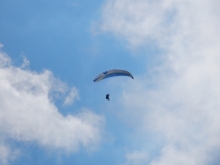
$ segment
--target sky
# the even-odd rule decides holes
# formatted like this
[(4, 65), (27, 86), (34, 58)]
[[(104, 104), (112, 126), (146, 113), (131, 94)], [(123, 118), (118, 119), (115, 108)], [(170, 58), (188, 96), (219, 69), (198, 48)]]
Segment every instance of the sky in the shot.
[[(168, 165), (219, 165), (220, 147), (220, 48), (220, 2), (216, 0), (203, 0), (199, 1), (183, 0), (97, 0), (93, 1), (85, 0), (39, 0), (35, 2), (26, 0), (0, 0), (0, 148), (0, 165), (65, 165), (69, 164), (76, 165)], [(117, 77), (106, 79), (94, 84), (93, 79), (99, 74), (110, 69), (124, 69), (132, 73), (134, 79), (127, 77)], [(105, 99), (106, 93), (110, 93), (110, 102)]]

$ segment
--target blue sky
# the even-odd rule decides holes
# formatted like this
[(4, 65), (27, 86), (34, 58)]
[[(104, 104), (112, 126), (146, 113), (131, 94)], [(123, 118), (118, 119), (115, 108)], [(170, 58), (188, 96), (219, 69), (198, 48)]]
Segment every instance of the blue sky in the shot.
[[(0, 135), (0, 164), (7, 165), (39, 165), (43, 164), (64, 165), (70, 164), (83, 165), (99, 164), (132, 165), (172, 165), (181, 164), (198, 165), (219, 165), (220, 138), (219, 101), (220, 96), (219, 47), (220, 43), (218, 29), (220, 23), (218, 6), (219, 2), (212, 0), (204, 0), (200, 2), (165, 0), (152, 2), (147, 0), (107, 0), (103, 1), (75, 0), (41, 0), (34, 2), (23, 0), (16, 0), (6, 1), (0, 0)], [(100, 73), (106, 70), (115, 68), (129, 70), (134, 75), (134, 80), (124, 77), (111, 78), (94, 84), (93, 79)], [(111, 101), (106, 101), (104, 96), (109, 92)]]

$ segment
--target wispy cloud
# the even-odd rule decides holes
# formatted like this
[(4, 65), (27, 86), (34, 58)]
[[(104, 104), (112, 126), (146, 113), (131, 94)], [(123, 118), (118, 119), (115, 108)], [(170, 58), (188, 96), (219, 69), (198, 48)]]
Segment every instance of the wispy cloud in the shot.
[(23, 55), (22, 54), (23, 62), (21, 66), (22, 69), (25, 69), (29, 67), (30, 63), (28, 59)]
[[(215, 6), (220, 6), (220, 2), (213, 0), (192, 1), (188, 0), (183, 1), (167, 0), (156, 1), (132, 0), (109, 0), (103, 8), (102, 29), (106, 32), (110, 32), (119, 37), (124, 37), (131, 46), (146, 46), (149, 42), (153, 40), (159, 49), (164, 51), (162, 62), (158, 65), (152, 68), (153, 72), (147, 73), (147, 76), (141, 76), (134, 81), (126, 90), (123, 95), (123, 102), (126, 109), (124, 113), (129, 120), (139, 121), (140, 124), (134, 122), (138, 128), (137, 134), (147, 137), (152, 136), (157, 139), (159, 136), (162, 144), (159, 148), (155, 140), (154, 142), (155, 148), (158, 148), (156, 154), (150, 154), (149, 161), (149, 165), (164, 165), (187, 164), (191, 165), (204, 164), (208, 164), (211, 160), (216, 159), (209, 153), (220, 149), (220, 101), (219, 103), (220, 95), (220, 46), (220, 35), (219, 30), (220, 24), (219, 9)], [(147, 141), (139, 141), (145, 149), (146, 153), (151, 153), (152, 148), (147, 146)]]
[(9, 161), (13, 161), (20, 153), (18, 149), (12, 150), (14, 149), (12, 149), (6, 144), (2, 142), (0, 142), (0, 163), (4, 165), (10, 164), (9, 163)]
[[(87, 149), (94, 149), (100, 142), (102, 134), (104, 122), (104, 117), (97, 115), (88, 109), (84, 109), (77, 115), (68, 115), (65, 117), (59, 112), (52, 99), (53, 91), (60, 92), (66, 91), (67, 88), (65, 84), (53, 76), (52, 72), (45, 70), (41, 73), (39, 73), (13, 66), (9, 57), (6, 53), (0, 51), (0, 141), (3, 145), (0, 146), (0, 161), (6, 163), (9, 156), (7, 156), (14, 152), (8, 144), (7, 148), (5, 142), (9, 138), (17, 141), (26, 142), (24, 141), (34, 142), (44, 147), (48, 147), (52, 149), (61, 149), (68, 152), (77, 152), (80, 147), (83, 147)], [(70, 94), (65, 103), (70, 103), (72, 99), (78, 96), (76, 88), (74, 87), (70, 90)]]
[(134, 152), (126, 154), (126, 158), (127, 162), (122, 165), (143, 165), (147, 163), (148, 161), (148, 156), (145, 152), (135, 151)]
[(79, 99), (78, 91), (74, 86), (70, 91), (68, 95), (66, 97), (64, 101), (64, 105), (70, 105), (76, 100), (74, 99)]

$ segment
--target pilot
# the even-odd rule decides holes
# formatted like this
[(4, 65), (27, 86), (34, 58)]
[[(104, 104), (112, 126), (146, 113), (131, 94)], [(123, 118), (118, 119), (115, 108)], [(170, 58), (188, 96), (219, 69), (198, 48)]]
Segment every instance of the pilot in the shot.
[(106, 97), (107, 100), (110, 101), (109, 94), (107, 94)]

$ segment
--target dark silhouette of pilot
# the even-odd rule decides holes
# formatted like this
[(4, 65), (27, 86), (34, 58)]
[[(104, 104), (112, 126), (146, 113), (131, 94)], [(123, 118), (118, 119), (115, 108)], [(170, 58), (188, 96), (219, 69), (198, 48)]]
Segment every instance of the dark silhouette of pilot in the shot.
[(107, 94), (106, 97), (107, 100), (110, 101), (109, 94)]

